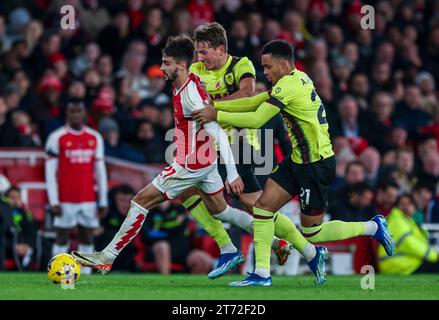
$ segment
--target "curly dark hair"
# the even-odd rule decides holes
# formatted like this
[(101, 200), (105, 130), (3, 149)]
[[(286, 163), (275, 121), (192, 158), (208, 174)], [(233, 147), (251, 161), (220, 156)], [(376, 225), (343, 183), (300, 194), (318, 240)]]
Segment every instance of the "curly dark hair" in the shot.
[(173, 36), (169, 37), (163, 50), (161, 52), (167, 56), (174, 58), (178, 62), (182, 61), (187, 62), (188, 66), (193, 62), (194, 58), (194, 51), (195, 49), (193, 41), (189, 37), (185, 36)]

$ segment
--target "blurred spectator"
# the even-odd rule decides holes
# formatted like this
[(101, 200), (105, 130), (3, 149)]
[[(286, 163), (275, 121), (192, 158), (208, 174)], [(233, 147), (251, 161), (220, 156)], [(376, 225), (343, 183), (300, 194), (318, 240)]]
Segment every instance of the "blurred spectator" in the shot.
[(171, 30), (170, 34), (173, 35), (183, 35), (192, 36), (193, 32), (191, 16), (190, 14), (187, 10), (183, 9), (176, 9), (172, 19), (174, 23), (171, 26)]
[(31, 270), (32, 266), (31, 263), (35, 257), (36, 241), (36, 237), (38, 226), (33, 220), (31, 212), (26, 209), (21, 198), (20, 189), (16, 187), (12, 187), (6, 191), (4, 201), (8, 203), (12, 209), (12, 220), (13, 226), (12, 231), (7, 240), (7, 245), (6, 258), (14, 259), (17, 266), (18, 270)]
[(29, 58), (27, 59), (26, 68), (31, 74), (33, 79), (39, 79), (49, 67), (49, 57), (53, 54), (59, 52), (61, 48), (61, 40), (60, 35), (56, 33), (51, 31), (47, 31), (42, 37), (40, 44), (35, 48)]
[(396, 158), (396, 164), (397, 170), (393, 176), (399, 186), (401, 193), (410, 193), (415, 183), (415, 177), (413, 173), (414, 165), (414, 154), (412, 148), (402, 148), (397, 151)]
[(419, 127), (426, 125), (430, 119), (427, 113), (421, 110), (421, 94), (420, 89), (416, 86), (412, 85), (408, 85), (405, 90), (405, 94), (403, 102), (398, 105), (396, 109), (395, 116), (395, 124), (403, 126), (407, 130), (409, 135), (412, 135), (417, 133)]
[(432, 200), (433, 192), (430, 185), (419, 183), (415, 185), (411, 194), (413, 198), (416, 207), (416, 211), (412, 216), (413, 220), (419, 225), (421, 225), (425, 222), (426, 218), (426, 213), (431, 200)]
[(188, 226), (189, 221), (184, 208), (180, 205), (176, 205), (169, 201), (162, 203), (150, 212), (150, 217), (145, 224), (144, 235), (147, 245), (151, 248), (148, 251), (149, 259), (155, 261), (157, 270), (162, 274), (170, 274), (172, 263), (177, 263), (185, 265), (193, 274), (205, 274), (209, 272), (212, 266), (213, 260), (206, 252), (196, 249), (192, 249)]
[(393, 127), (388, 138), (389, 148), (396, 149), (406, 148), (408, 145), (408, 133), (406, 129), (404, 127), (400, 126), (396, 126), (394, 127)]
[(153, 124), (147, 120), (142, 120), (138, 122), (136, 131), (136, 135), (133, 141), (132, 145), (135, 149), (143, 154), (144, 160), (147, 163), (165, 163), (165, 149), (163, 144), (160, 138), (156, 133)]
[(19, 94), (19, 101), (18, 108), (22, 110), (28, 111), (32, 105), (36, 103), (36, 96), (30, 84), (30, 80), (26, 72), (22, 69), (18, 69), (14, 71), (11, 79), (13, 84), (17, 86)]
[(116, 11), (112, 18), (112, 22), (104, 28), (101, 31), (98, 36), (97, 42), (101, 48), (102, 52), (110, 54), (112, 58), (115, 65), (119, 64), (121, 60), (125, 50), (128, 45), (130, 33), (129, 32), (129, 17), (125, 12), (121, 11)]
[(375, 205), (378, 213), (384, 216), (389, 215), (391, 210), (394, 206), (398, 197), (399, 191), (398, 185), (393, 182), (387, 182), (379, 185), (375, 196)]
[(368, 111), (369, 107), (369, 83), (366, 74), (362, 73), (356, 73), (351, 76), (349, 83), (349, 91), (354, 97), (360, 109), (360, 112)]
[(16, 147), (21, 145), (20, 134), (18, 130), (14, 125), (12, 121), (10, 113), (8, 113), (7, 107), (4, 99), (0, 96), (0, 147)]
[(344, 199), (349, 192), (353, 185), (365, 182), (365, 168), (361, 161), (354, 160), (347, 163), (345, 167), (345, 171), (342, 177), (339, 172), (338, 178), (330, 190), (329, 195), (329, 204), (334, 201), (337, 201), (337, 199)]
[(102, 80), (100, 75), (96, 68), (90, 68), (85, 71), (83, 79), (84, 84), (86, 88), (86, 92), (85, 99), (87, 105), (88, 105), (97, 98), (101, 88), (102, 88)]
[(145, 98), (150, 100), (156, 105), (166, 105), (170, 103), (170, 99), (168, 95), (164, 93), (164, 88), (165, 90), (166, 83), (163, 72), (161, 70), (159, 65), (152, 65), (147, 69), (146, 74), (150, 82), (150, 86), (146, 93)]
[(343, 97), (341, 101), (338, 104), (338, 112), (340, 117), (333, 127), (334, 136), (338, 136), (342, 135), (348, 138), (353, 137), (361, 137), (365, 135), (367, 131), (366, 124), (358, 119), (359, 115), (359, 109), (356, 100), (352, 96), (348, 95)]
[(90, 35), (90, 37), (94, 39), (99, 33), (110, 21), (110, 17), (105, 7), (100, 6), (99, 0), (83, 0), (84, 7), (82, 11), (81, 10), (80, 21), (81, 27), (85, 33)]
[(240, 57), (245, 57), (254, 58), (253, 53), (254, 55), (255, 48), (252, 44), (248, 35), (249, 33), (247, 26), (244, 20), (233, 20), (231, 28), (229, 35), (229, 47), (228, 45), (229, 53), (232, 55)]
[(18, 110), (12, 113), (12, 121), (14, 125), (20, 133), (20, 137), (21, 143), (19, 144), (23, 147), (37, 147), (42, 146), (42, 142), (40, 138), (36, 132), (32, 123), (31, 124), (31, 119), (29, 114), (23, 111)]
[(123, 159), (135, 162), (144, 163), (145, 159), (143, 154), (133, 148), (128, 144), (120, 140), (119, 126), (116, 121), (111, 118), (104, 118), (100, 120), (98, 127), (99, 132), (103, 135), (105, 150), (105, 155)]
[(416, 85), (419, 86), (421, 93), (420, 109), (435, 117), (439, 114), (439, 101), (435, 94), (435, 82), (433, 77), (429, 72), (424, 71), (417, 74), (415, 81)]
[(141, 101), (139, 106), (141, 118), (149, 121), (155, 125), (159, 124), (161, 108), (157, 105), (150, 99), (146, 99)]
[(363, 164), (365, 168), (365, 182), (372, 187), (374, 187), (377, 185), (379, 178), (379, 172), (381, 161), (380, 154), (376, 149), (372, 147), (368, 147), (360, 154), (359, 159)]
[(410, 195), (403, 195), (398, 199), (397, 204), (392, 210), (387, 219), (388, 226), (394, 240), (399, 245), (395, 247), (395, 253), (392, 257), (387, 256), (382, 246), (378, 247), (379, 267), (380, 273), (386, 274), (405, 275), (416, 273), (439, 273), (438, 254), (436, 251), (429, 243), (428, 232), (417, 224), (413, 218), (413, 215), (416, 211), (416, 203)]
[(390, 148), (389, 141), (386, 141), (390, 134), (392, 130), (392, 116), (394, 109), (393, 99), (391, 95), (385, 92), (377, 92), (373, 97), (371, 110), (372, 112), (370, 116), (370, 129), (367, 135), (368, 139), (380, 152), (384, 152)]
[(192, 17), (192, 21), (194, 29), (195, 28), (200, 25), (206, 23), (213, 22), (214, 18), (213, 8), (211, 3), (209, 2), (211, 1), (203, 0), (190, 0), (187, 9), (191, 15)]
[(372, 65), (371, 80), (371, 90), (372, 94), (379, 90), (390, 91), (391, 89), (391, 67), (388, 63), (384, 62), (376, 62)]
[(71, 82), (67, 90), (67, 94), (70, 98), (85, 99), (86, 95), (86, 89), (85, 84), (81, 81), (76, 80)]
[(351, 185), (342, 192), (337, 198), (333, 200), (328, 208), (328, 212), (331, 216), (331, 220), (339, 220), (352, 222), (355, 221), (366, 221), (372, 218), (376, 212), (373, 203), (373, 198), (374, 196), (373, 189), (365, 183), (359, 183)]
[(103, 84), (107, 84), (108, 85), (112, 83), (113, 79), (113, 62), (111, 56), (107, 54), (103, 54), (97, 59), (96, 64), (96, 68), (102, 80)]
[(30, 114), (37, 127), (40, 136), (45, 137), (50, 132), (47, 132), (47, 125), (51, 118), (61, 116), (61, 104), (60, 99), (62, 88), (62, 82), (56, 76), (52, 74), (48, 74), (41, 79), (38, 85), (38, 102), (30, 107)]
[(146, 62), (147, 49), (146, 45), (140, 41), (133, 41), (130, 45), (127, 51), (123, 57), (121, 69), (116, 73), (116, 78), (126, 78), (128, 82), (128, 87), (132, 90), (136, 92), (141, 98), (146, 97), (148, 88), (150, 84), (148, 79), (142, 72), (144, 63)]
[[(134, 190), (128, 185), (122, 185), (112, 188), (109, 192), (109, 210), (107, 215), (102, 218), (100, 228), (95, 232), (96, 239), (95, 244), (98, 251), (103, 250), (111, 240), (117, 232), (125, 218), (128, 211), (129, 211), (131, 199), (135, 194)], [(113, 264), (112, 269), (119, 271), (138, 271), (135, 262), (136, 249), (134, 243), (130, 242), (120, 254)]]
[(353, 66), (351, 62), (346, 58), (341, 56), (336, 58), (335, 58), (331, 66), (333, 77), (336, 83), (336, 87), (335, 85), (334, 88), (336, 95), (340, 95), (348, 92), (348, 82), (350, 75), (353, 70)]
[(156, 64), (161, 64), (161, 49), (164, 45), (163, 40), (164, 33), (162, 12), (159, 7), (151, 7), (148, 11), (144, 21), (139, 30), (137, 37), (143, 41), (146, 45), (148, 49), (148, 61), (145, 62), (149, 65)]

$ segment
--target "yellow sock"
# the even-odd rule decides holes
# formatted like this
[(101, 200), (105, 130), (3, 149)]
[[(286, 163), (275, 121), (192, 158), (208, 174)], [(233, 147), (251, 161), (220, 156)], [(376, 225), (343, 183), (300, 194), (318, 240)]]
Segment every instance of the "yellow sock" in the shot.
[(274, 217), (274, 228), (275, 236), (279, 238), (284, 239), (288, 241), (301, 253), (309, 242), (305, 238), (297, 229), (291, 220), (281, 212), (277, 212)]
[(201, 200), (201, 197), (198, 195), (194, 195), (184, 201), (183, 206), (187, 209), (206, 231), (209, 235), (213, 237), (220, 248), (232, 242), (225, 229), (221, 222), (213, 217), (210, 213), (205, 205)]
[(352, 238), (357, 236), (364, 235), (365, 229), (365, 222), (347, 222), (335, 220), (325, 223), (318, 226), (306, 228), (307, 227), (302, 227), (302, 232), (305, 238), (310, 242), (322, 242), (342, 240)]
[(271, 247), (274, 235), (274, 218), (273, 220), (274, 213), (270, 212), (254, 207), (253, 208), (254, 220), (253, 224), (254, 234), (254, 239), (255, 261), (256, 259), (255, 267), (270, 270)]

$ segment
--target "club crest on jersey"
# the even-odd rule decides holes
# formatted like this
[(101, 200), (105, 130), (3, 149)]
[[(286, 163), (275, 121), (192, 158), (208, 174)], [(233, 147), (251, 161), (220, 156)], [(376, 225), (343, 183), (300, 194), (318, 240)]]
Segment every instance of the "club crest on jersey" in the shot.
[(71, 142), (73, 141), (67, 141), (66, 145), (67, 147), (71, 147), (73, 143)]
[(225, 75), (225, 80), (227, 84), (228, 85), (232, 85), (234, 81), (234, 78), (233, 73), (229, 73)]
[(92, 147), (95, 145), (95, 141), (93, 140), (88, 140), (88, 144), (91, 148)]
[(215, 84), (215, 88), (218, 88), (216, 89), (220, 88), (221, 85), (220, 82), (218, 82)]

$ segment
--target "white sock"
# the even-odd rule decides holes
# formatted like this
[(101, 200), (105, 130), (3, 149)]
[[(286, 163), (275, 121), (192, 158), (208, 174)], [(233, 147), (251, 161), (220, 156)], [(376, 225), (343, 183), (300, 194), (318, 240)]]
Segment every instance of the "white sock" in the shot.
[(270, 247), (274, 250), (278, 249), (279, 245), (279, 241), (280, 239), (276, 237), (275, 236), (272, 243), (272, 247)]
[(301, 253), (303, 255), (307, 262), (311, 261), (316, 255), (316, 249), (314, 245), (310, 243), (308, 243)]
[(54, 243), (52, 247), (52, 256), (54, 256), (63, 253), (67, 253), (67, 252), (69, 249), (69, 244), (63, 245), (59, 245), (55, 243)]
[[(94, 246), (92, 243), (91, 245), (87, 244), (79, 244), (78, 247), (78, 251), (86, 253), (93, 253), (94, 251)], [(93, 269), (88, 267), (82, 267), (81, 265), (81, 274), (88, 275), (92, 273)]]
[(365, 226), (364, 233), (364, 235), (372, 236), (376, 233), (378, 229), (378, 225), (373, 221), (366, 221), (368, 222), (364, 222)]
[(143, 224), (148, 213), (148, 210), (142, 207), (133, 201), (131, 201), (131, 206), (126, 217), (119, 230), (110, 243), (103, 251), (106, 257), (114, 260), (118, 255), (124, 248), (139, 232)]
[(264, 278), (266, 278), (270, 277), (270, 269), (261, 268), (257, 268), (256, 266), (255, 271), (255, 273), (260, 276)]
[(234, 246), (235, 245), (231, 242), (225, 245), (220, 247), (220, 252), (221, 254), (230, 253), (235, 253), (239, 250)]
[(251, 215), (244, 211), (228, 206), (227, 206), (225, 210), (223, 212), (213, 215), (215, 218), (219, 220), (224, 222), (228, 222), (248, 232), (249, 233), (253, 233), (252, 230), (252, 226), (253, 218)]

